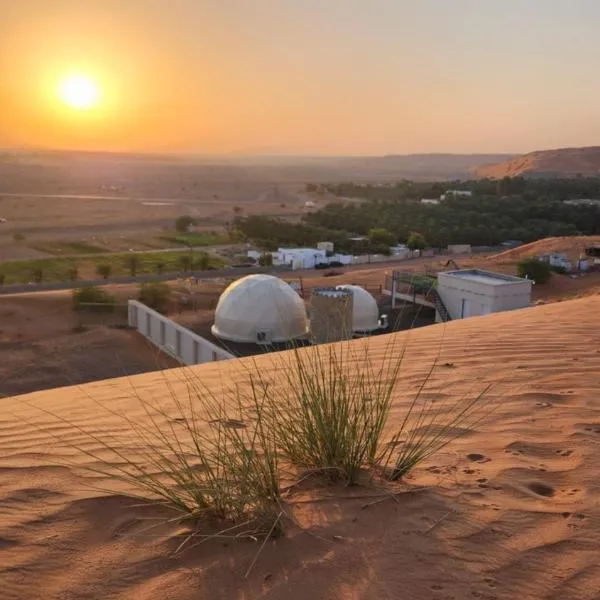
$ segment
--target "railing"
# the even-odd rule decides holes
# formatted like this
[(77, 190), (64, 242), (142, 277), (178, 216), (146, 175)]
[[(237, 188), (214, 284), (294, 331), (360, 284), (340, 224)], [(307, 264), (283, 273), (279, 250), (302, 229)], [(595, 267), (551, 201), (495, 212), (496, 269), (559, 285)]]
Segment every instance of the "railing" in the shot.
[(429, 291), (429, 296), (435, 306), (436, 310), (440, 316), (442, 322), (447, 322), (451, 320), (451, 317), (437, 289), (433, 288)]

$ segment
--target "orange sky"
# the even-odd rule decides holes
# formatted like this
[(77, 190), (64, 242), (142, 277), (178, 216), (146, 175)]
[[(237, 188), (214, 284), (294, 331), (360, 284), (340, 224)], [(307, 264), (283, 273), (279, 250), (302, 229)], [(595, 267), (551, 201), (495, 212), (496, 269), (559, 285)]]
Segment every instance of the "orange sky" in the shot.
[[(524, 151), (538, 148), (599, 143), (600, 121), (596, 116), (599, 91), (595, 72), (600, 46), (591, 24), (598, 22), (600, 2), (585, 0), (560, 0), (541, 11), (539, 0), (454, 0), (369, 0), (155, 0), (0, 0), (0, 147), (44, 147), (128, 151), (371, 154), (448, 151), (453, 152)], [(61, 79), (74, 71), (98, 79), (104, 101), (93, 111), (75, 111), (60, 104), (55, 93)]]

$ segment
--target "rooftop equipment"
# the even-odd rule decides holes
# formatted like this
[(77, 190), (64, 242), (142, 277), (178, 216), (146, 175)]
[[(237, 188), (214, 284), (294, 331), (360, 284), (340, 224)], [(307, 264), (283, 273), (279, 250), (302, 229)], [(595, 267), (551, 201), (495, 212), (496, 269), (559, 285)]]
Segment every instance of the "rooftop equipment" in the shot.
[(352, 292), (346, 289), (326, 288), (319, 288), (312, 290), (310, 310), (310, 323), (311, 341), (315, 344), (334, 342), (351, 339), (353, 330), (353, 302), (354, 296)]

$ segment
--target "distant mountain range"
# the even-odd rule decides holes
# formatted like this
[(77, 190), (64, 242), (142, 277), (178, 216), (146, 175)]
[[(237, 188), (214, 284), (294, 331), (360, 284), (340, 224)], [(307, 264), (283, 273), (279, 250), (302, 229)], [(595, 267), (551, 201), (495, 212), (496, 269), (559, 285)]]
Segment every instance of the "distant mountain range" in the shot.
[(512, 154), (458, 154), (440, 153), (373, 156), (301, 156), (279, 155), (171, 155), (65, 151), (0, 151), (0, 180), (6, 188), (10, 179), (35, 178), (39, 170), (53, 169), (66, 170), (73, 178), (87, 172), (101, 174), (107, 179), (111, 173), (125, 171), (130, 179), (147, 170), (149, 166), (162, 166), (188, 173), (195, 172), (200, 177), (224, 180), (255, 180), (279, 182), (332, 182), (341, 181), (374, 182), (395, 181), (402, 178), (417, 180), (464, 180), (474, 178), (501, 178), (506, 176), (553, 177), (600, 176), (600, 146), (538, 151), (519, 156)]
[(600, 176), (600, 146), (592, 147), (568, 148), (538, 151), (476, 168), (474, 173), (477, 178), (496, 178), (521, 176), (528, 177), (575, 177), (579, 175), (586, 176)]
[(0, 182), (12, 175), (35, 177), (36, 168), (66, 169), (74, 176), (81, 172), (109, 172), (116, 169), (130, 172), (144, 170), (148, 165), (167, 164), (173, 169), (198, 170), (199, 175), (208, 170), (214, 178), (216, 168), (221, 178), (271, 179), (275, 181), (322, 182), (349, 181), (393, 181), (401, 178), (419, 180), (439, 180), (468, 179), (476, 169), (484, 165), (508, 160), (516, 156), (507, 154), (457, 154), (441, 153), (374, 156), (301, 156), (279, 155), (170, 155), (41, 150), (0, 151)]

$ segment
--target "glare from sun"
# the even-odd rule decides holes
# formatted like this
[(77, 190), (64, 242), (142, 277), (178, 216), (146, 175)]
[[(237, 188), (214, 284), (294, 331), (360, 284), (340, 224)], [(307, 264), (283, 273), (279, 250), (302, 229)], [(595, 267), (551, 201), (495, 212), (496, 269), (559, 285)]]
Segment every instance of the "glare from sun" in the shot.
[(84, 75), (75, 74), (67, 76), (60, 82), (58, 91), (60, 99), (65, 105), (73, 109), (80, 110), (87, 110), (92, 108), (98, 104), (100, 100), (100, 91), (97, 82), (93, 79)]

